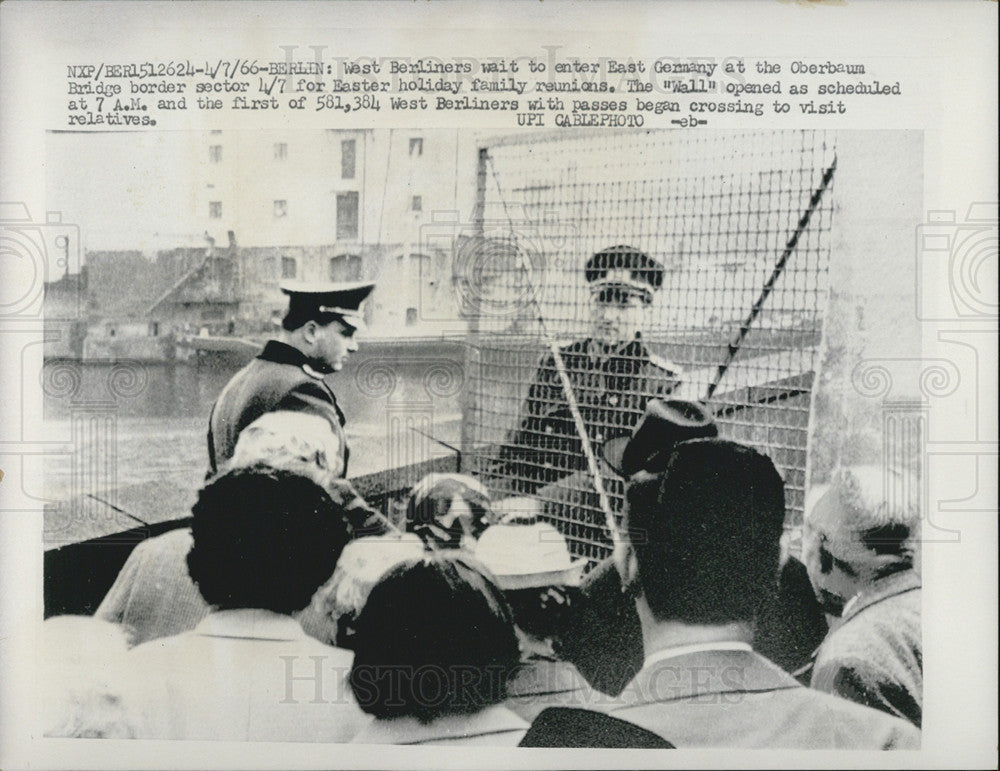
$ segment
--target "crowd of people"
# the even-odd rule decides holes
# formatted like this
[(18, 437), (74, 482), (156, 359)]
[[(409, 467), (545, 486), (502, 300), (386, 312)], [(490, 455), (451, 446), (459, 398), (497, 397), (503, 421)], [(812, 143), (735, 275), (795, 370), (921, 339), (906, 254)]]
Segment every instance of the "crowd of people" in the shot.
[[(231, 460), (205, 483), (191, 512), (191, 524), (137, 545), (94, 617), (54, 617), (45, 623), (53, 692), (47, 703), (47, 734), (69, 736), (520, 746), (911, 748), (918, 746), (922, 687), (915, 515), (882, 498), (882, 470), (844, 467), (814, 497), (804, 527), (802, 563), (783, 549), (784, 485), (770, 458), (749, 447), (712, 436), (688, 439), (661, 431), (662, 447), (651, 446), (647, 431), (636, 429), (624, 520), (615, 554), (583, 575), (588, 561), (574, 558), (556, 527), (522, 512), (505, 515), (479, 481), (461, 474), (431, 474), (412, 488), (402, 529), (369, 507), (343, 476), (341, 441), (319, 417), (299, 412), (267, 412), (240, 433)], [(647, 415), (652, 423), (679, 404), (656, 402)]]
[[(94, 616), (49, 618), (42, 636), (47, 736), (558, 747), (891, 749), (919, 747), (922, 697), (918, 513), (890, 470), (861, 466), (841, 468), (810, 492), (799, 560), (787, 540), (784, 482), (771, 459), (752, 447), (720, 438), (712, 414), (700, 403), (665, 399), (679, 374), (642, 348), (643, 379), (660, 384), (633, 404), (619, 404), (626, 359), (608, 357), (609, 346), (623, 345), (619, 320), (639, 313), (663, 278), (656, 262), (628, 246), (599, 252), (586, 267), (608, 341), (596, 338), (552, 354), (529, 392), (527, 416), (499, 458), (511, 478), (526, 463), (538, 472), (529, 485), (488, 488), (490, 477), (432, 473), (411, 488), (400, 526), (371, 507), (348, 481), (345, 417), (325, 379), (354, 349), (371, 283), (317, 289), (288, 286), (290, 303), (281, 334), (226, 385), (209, 418), (209, 475), (191, 511), (191, 523), (136, 545)], [(582, 454), (592, 443), (619, 477), (625, 504), (612, 555), (600, 562), (573, 557), (559, 525), (574, 505), (567, 476), (585, 476)], [(563, 357), (585, 359), (589, 380), (574, 384)], [(518, 504), (544, 486), (557, 509)], [(621, 416), (618, 435), (610, 437), (585, 427), (609, 424), (608, 415)], [(561, 440), (575, 430), (577, 445)]]

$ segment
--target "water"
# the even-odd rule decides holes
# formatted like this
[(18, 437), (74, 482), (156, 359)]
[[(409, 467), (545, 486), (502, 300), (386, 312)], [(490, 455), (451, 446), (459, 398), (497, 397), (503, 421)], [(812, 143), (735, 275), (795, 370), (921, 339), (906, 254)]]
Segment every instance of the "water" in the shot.
[[(209, 414), (216, 397), (242, 363), (162, 364), (50, 361), (44, 365), (44, 418), (47, 435), (71, 443), (71, 454), (51, 457), (45, 468), (45, 498), (58, 501), (80, 493), (128, 489), (155, 481), (189, 492), (202, 484), (208, 462), (206, 436)], [(438, 342), (430, 344), (372, 345), (353, 355), (344, 370), (327, 378), (348, 420), (347, 435), (351, 450), (350, 477), (452, 453), (412, 430), (411, 426), (455, 446), (459, 443), (461, 392), (465, 384), (462, 347), (456, 344)]]

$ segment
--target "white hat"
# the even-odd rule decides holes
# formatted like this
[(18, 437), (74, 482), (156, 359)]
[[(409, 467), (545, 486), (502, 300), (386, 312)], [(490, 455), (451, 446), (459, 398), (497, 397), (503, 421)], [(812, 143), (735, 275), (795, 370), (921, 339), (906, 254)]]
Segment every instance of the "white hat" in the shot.
[(564, 538), (551, 524), (537, 523), (528, 525), (500, 524), (489, 527), (481, 535), (475, 547), (474, 554), (495, 577), (501, 589), (509, 590), (559, 585), (575, 586), (579, 584), (587, 559), (573, 561)]
[(535, 524), (542, 512), (542, 504), (538, 498), (524, 496), (522, 497), (510, 497), (494, 502), (493, 507), (494, 514), (499, 518), (499, 522), (503, 524)]

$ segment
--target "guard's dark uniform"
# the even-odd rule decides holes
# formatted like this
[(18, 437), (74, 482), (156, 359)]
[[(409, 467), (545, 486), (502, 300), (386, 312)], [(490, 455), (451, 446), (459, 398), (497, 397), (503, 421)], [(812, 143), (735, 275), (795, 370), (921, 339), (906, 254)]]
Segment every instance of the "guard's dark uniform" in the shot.
[[(667, 397), (681, 381), (680, 369), (652, 353), (634, 328), (637, 318), (619, 315), (650, 303), (663, 281), (664, 267), (656, 260), (633, 246), (617, 245), (599, 251), (588, 259), (583, 269), (597, 316), (596, 339), (588, 338), (558, 348), (592, 451), (596, 454), (604, 441), (632, 433), (650, 399)], [(496, 478), (492, 486), (500, 492), (535, 496), (543, 503), (543, 516), (557, 526), (568, 541), (573, 556), (600, 557), (606, 537), (603, 512), (553, 351), (543, 357), (522, 409), (519, 422), (500, 449), (492, 470)], [(624, 487), (612, 468), (603, 462), (598, 464), (612, 512), (622, 508)], [(608, 342), (609, 332), (629, 335), (613, 346)]]
[[(679, 382), (679, 372), (673, 364), (651, 353), (639, 338), (626, 343), (608, 357), (599, 356), (600, 345), (588, 338), (559, 348), (594, 453), (606, 439), (630, 434), (644, 412), (648, 399), (667, 396)], [(550, 352), (542, 361), (525, 402), (519, 426), (500, 450), (499, 475), (508, 478), (512, 493), (533, 494), (540, 488), (578, 471), (587, 469), (586, 459), (553, 356)]]
[(259, 355), (232, 378), (220, 395), (212, 410), (208, 435), (210, 470), (213, 474), (232, 457), (240, 432), (258, 418), (269, 412), (282, 410), (310, 412), (326, 419), (339, 441), (345, 473), (349, 454), (344, 433), (345, 416), (339, 407), (335, 396), (320, 374), (310, 366), (306, 356), (296, 348), (275, 340), (269, 340)]
[(290, 281), (280, 284), (280, 290), (289, 297), (288, 310), (282, 322), (283, 329), (301, 343), (302, 347), (275, 340), (268, 341), (262, 352), (227, 384), (213, 408), (209, 423), (208, 446), (211, 473), (216, 473), (233, 455), (238, 438), (243, 429), (265, 413), (284, 410), (309, 412), (324, 418), (337, 438), (341, 449), (343, 476), (347, 473), (348, 450), (343, 429), (345, 418), (332, 391), (323, 379), (325, 373), (338, 370), (349, 352), (358, 348), (353, 339), (354, 332), (364, 327), (362, 305), (374, 288), (374, 282), (316, 283)]

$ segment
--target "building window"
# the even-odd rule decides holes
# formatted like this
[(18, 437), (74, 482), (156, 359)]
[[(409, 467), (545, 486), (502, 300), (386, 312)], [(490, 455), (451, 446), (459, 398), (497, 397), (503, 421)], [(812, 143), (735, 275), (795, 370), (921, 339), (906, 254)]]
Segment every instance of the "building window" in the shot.
[(342, 179), (352, 179), (355, 177), (356, 155), (356, 140), (350, 139), (341, 141), (341, 163)]
[(287, 143), (274, 143), (274, 160), (284, 161), (287, 157), (288, 147)]
[(222, 134), (222, 131), (220, 130), (212, 130), (209, 132), (213, 135), (218, 135)]
[(264, 257), (262, 269), (264, 278), (272, 279), (276, 277), (277, 264), (274, 257)]
[(222, 202), (218, 201), (210, 201), (209, 204), (209, 217), (213, 219), (221, 219), (222, 215)]
[(422, 196), (412, 196), (411, 203), (411, 211), (418, 212), (422, 211)]
[(282, 279), (295, 279), (297, 276), (297, 262), (295, 258), (291, 257), (282, 257), (281, 266)]
[(421, 156), (423, 153), (423, 137), (414, 137), (409, 139), (409, 156)]
[(413, 326), (417, 323), (418, 319), (418, 309), (414, 307), (408, 307), (406, 310), (406, 317), (405, 322), (406, 326)]
[(209, 148), (209, 159), (211, 163), (217, 163), (221, 162), (222, 158), (222, 145), (211, 145)]
[(359, 198), (357, 192), (337, 193), (336, 230), (336, 239), (356, 239), (358, 235), (358, 210)]
[(362, 277), (362, 261), (360, 255), (343, 254), (332, 257), (329, 262), (329, 280), (334, 282), (351, 281), (359, 281)]
[(283, 218), (287, 216), (287, 200), (275, 200), (273, 203), (273, 216), (276, 218)]

